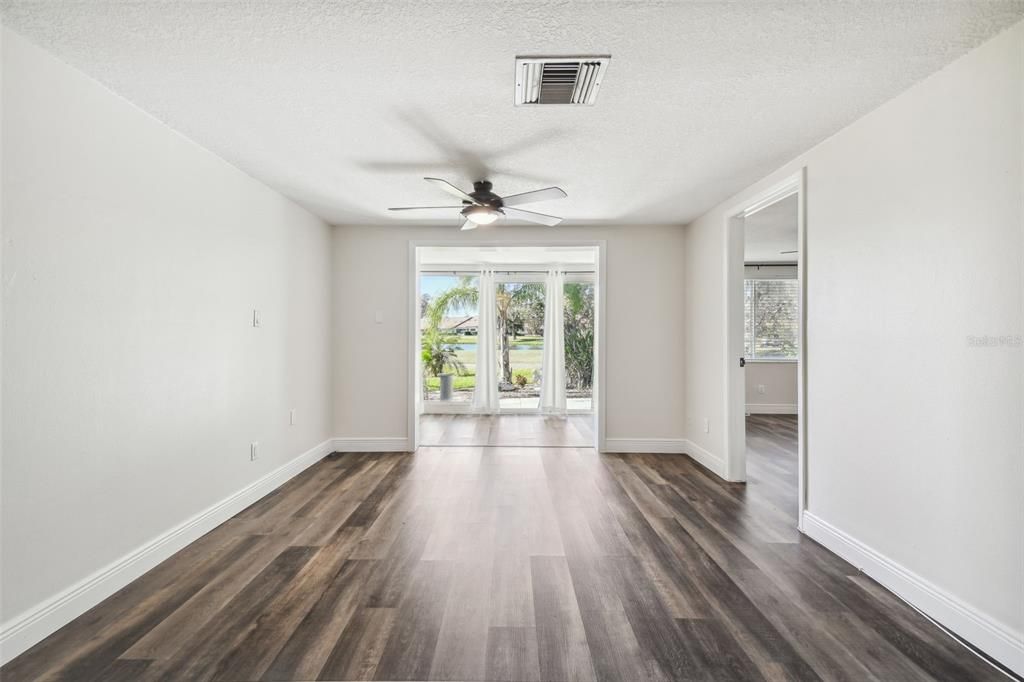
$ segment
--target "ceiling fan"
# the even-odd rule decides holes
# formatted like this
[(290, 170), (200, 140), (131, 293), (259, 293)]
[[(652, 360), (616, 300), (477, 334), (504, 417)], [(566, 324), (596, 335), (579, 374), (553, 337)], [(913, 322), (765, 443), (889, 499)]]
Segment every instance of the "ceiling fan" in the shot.
[(399, 207), (387, 209), (392, 211), (458, 209), (464, 219), (461, 230), (471, 230), (481, 225), (491, 224), (503, 216), (554, 227), (561, 222), (562, 218), (515, 208), (519, 205), (533, 202), (563, 198), (568, 196), (561, 188), (553, 187), (502, 197), (492, 192), (492, 183), (484, 180), (474, 182), (474, 191), (466, 193), (443, 179), (426, 177), (425, 180), (462, 200), (462, 205), (453, 206), (421, 207)]

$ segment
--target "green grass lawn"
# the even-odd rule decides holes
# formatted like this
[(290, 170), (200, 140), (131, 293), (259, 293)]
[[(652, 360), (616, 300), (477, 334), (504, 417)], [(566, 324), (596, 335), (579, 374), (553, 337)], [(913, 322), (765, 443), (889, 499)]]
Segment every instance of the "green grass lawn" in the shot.
[[(468, 374), (460, 376), (456, 376), (454, 380), (454, 390), (467, 390), (475, 388), (476, 381), (475, 374)], [(425, 382), (428, 390), (435, 391), (440, 390), (440, 379), (436, 377), (428, 377)]]
[[(521, 372), (527, 376), (528, 384), (533, 384), (533, 371), (541, 369), (542, 359), (542, 351), (539, 347), (537, 350), (510, 350), (510, 358), (514, 375)], [(454, 381), (454, 390), (466, 390), (475, 388), (476, 382), (476, 350), (459, 350), (456, 354), (465, 367), (463, 375), (456, 375)], [(434, 391), (439, 390), (440, 380), (436, 377), (427, 377), (426, 382), (426, 389)]]
[[(512, 345), (527, 345), (539, 347), (543, 346), (543, 337), (534, 335), (523, 335), (510, 340)], [(446, 336), (445, 343), (458, 344), (472, 344), (477, 343), (477, 335), (457, 335), (447, 337)]]

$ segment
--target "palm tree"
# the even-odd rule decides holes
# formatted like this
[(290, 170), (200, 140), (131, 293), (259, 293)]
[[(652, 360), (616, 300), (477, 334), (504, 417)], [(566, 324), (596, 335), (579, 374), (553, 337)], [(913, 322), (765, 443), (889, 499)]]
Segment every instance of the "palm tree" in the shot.
[[(518, 283), (514, 284), (497, 284), (496, 289), (496, 307), (497, 331), (502, 362), (502, 378), (507, 383), (512, 383), (512, 368), (510, 358), (511, 335), (515, 332), (517, 323), (534, 312), (538, 305), (543, 306), (544, 296), (543, 284), (535, 283)], [(438, 330), (445, 314), (453, 310), (477, 307), (479, 302), (479, 289), (472, 277), (464, 276), (456, 286), (441, 293), (431, 302), (428, 311), (428, 323), (431, 329)]]

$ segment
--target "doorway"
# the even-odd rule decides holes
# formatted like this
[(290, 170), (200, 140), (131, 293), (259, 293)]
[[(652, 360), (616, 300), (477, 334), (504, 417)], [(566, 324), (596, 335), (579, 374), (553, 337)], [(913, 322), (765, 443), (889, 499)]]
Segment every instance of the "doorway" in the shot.
[(756, 483), (758, 492), (773, 496), (777, 506), (788, 511), (799, 528), (807, 505), (806, 324), (806, 267), (805, 174), (803, 169), (780, 184), (728, 212), (726, 219), (726, 396), (728, 479)]
[(603, 244), (479, 244), (474, 246), (412, 243), (410, 253), (413, 335), (410, 346), (410, 410), (415, 446), (496, 446), (601, 447), (602, 404), (600, 398), (602, 279)]

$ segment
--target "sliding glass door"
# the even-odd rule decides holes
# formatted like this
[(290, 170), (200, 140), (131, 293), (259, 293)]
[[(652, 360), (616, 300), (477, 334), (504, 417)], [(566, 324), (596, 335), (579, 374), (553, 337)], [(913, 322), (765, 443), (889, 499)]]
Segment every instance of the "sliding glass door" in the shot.
[(452, 273), (441, 274), (421, 274), (419, 283), (420, 297), (420, 362), (422, 373), (422, 399), (426, 409), (441, 406), (470, 406), (476, 384), (477, 328), (479, 277), (476, 273)]
[(564, 331), (566, 390), (567, 409), (571, 412), (590, 412), (593, 408), (593, 388), (595, 353), (596, 322), (595, 307), (595, 287), (592, 275), (581, 273), (568, 273), (564, 287)]
[[(424, 412), (469, 412), (477, 385), (478, 360), (483, 350), (479, 345), (480, 276), (478, 272), (453, 270), (448, 272), (424, 272), (419, 275), (420, 351), (420, 401)], [(495, 305), (494, 364), (498, 388), (498, 408), (501, 413), (540, 412), (543, 359), (548, 337), (545, 332), (546, 274), (540, 271), (506, 271), (495, 273)], [(562, 338), (564, 361), (565, 408), (570, 412), (591, 412), (594, 407), (593, 394), (596, 332), (595, 285), (593, 274), (588, 272), (567, 272), (562, 290), (564, 308)]]
[(522, 273), (506, 273), (496, 287), (497, 347), (499, 373), (499, 401), (501, 411), (535, 411), (539, 410), (541, 374), (544, 340), (545, 285), (537, 277)]

